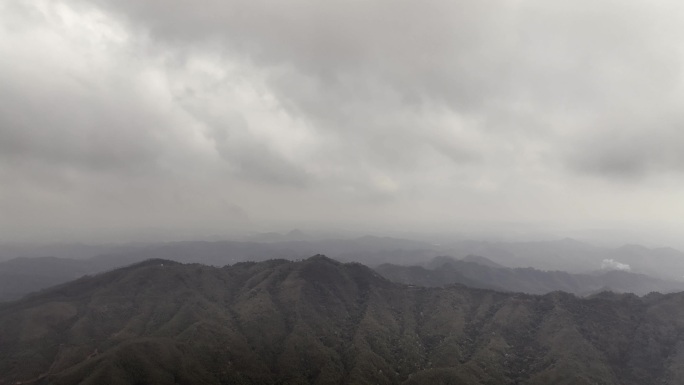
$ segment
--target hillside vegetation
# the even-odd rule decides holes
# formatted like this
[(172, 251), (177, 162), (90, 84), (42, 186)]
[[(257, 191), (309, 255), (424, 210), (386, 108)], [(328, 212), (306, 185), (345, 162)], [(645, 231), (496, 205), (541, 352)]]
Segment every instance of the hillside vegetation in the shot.
[(239, 263), (225, 268), (152, 260), (92, 277), (85, 277), (8, 304), (0, 305), (0, 383), (69, 384), (553, 384), (682, 384), (684, 380), (684, 294), (638, 296), (604, 293), (585, 299), (558, 292), (540, 296), (496, 292), (457, 285), (444, 288), (421, 288), (392, 283), (361, 264), (343, 264), (319, 255), (300, 262), (274, 260), (257, 263)]

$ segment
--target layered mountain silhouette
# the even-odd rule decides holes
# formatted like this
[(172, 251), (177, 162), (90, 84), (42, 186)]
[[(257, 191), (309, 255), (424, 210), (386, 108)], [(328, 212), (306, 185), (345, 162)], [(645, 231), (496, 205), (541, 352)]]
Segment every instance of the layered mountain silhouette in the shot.
[(413, 287), (389, 281), (370, 269), (357, 263), (344, 264), (319, 255), (299, 262), (281, 260), (241, 263), (221, 268), (156, 259), (64, 284), (0, 306), (0, 383), (67, 384), (566, 384), (680, 384), (684, 382), (684, 294), (652, 294), (642, 298), (629, 294), (601, 293), (585, 299), (558, 292), (540, 296), (505, 293), (456, 285), (440, 288)]
[(661, 279), (645, 275), (621, 271), (600, 271), (593, 274), (575, 274), (559, 271), (546, 271), (530, 268), (506, 268), (483, 257), (471, 255), (461, 260), (449, 257), (437, 257), (425, 266), (406, 266), (390, 264), (383, 264), (374, 269), (389, 280), (408, 284), (435, 287), (458, 283), (472, 287), (535, 294), (543, 294), (555, 291), (563, 291), (580, 295), (585, 295), (604, 290), (633, 293), (643, 295), (653, 292), (667, 293), (671, 292), (684, 291), (684, 282)]
[(486, 257), (490, 260), (508, 267), (516, 267), (520, 268), (533, 267), (544, 270), (555, 271), (559, 270), (574, 273), (583, 273), (600, 268), (604, 260), (609, 259), (628, 265), (631, 271), (657, 277), (673, 280), (681, 280), (684, 275), (684, 252), (670, 248), (650, 248), (638, 245), (627, 245), (616, 248), (601, 247), (582, 242), (569, 238), (559, 240), (535, 242), (495, 242), (468, 240), (442, 245), (442, 255), (447, 255), (464, 257), (470, 254)]
[[(252, 238), (262, 242), (228, 241), (191, 241), (150, 244), (95, 246), (90, 245), (0, 246), (0, 302), (19, 298), (28, 293), (77, 278), (85, 274), (94, 274), (150, 259), (161, 258), (184, 263), (198, 263), (220, 266), (246, 261), (260, 261), (272, 259), (284, 259), (295, 260), (321, 253), (343, 262), (359, 262), (375, 267), (383, 264), (410, 265), (424, 265), (439, 255), (456, 256), (467, 262), (472, 262), (494, 268), (510, 267), (524, 269), (530, 267), (547, 271), (563, 270), (575, 274), (585, 274), (601, 268), (606, 261), (619, 266), (628, 266), (632, 273), (644, 274), (667, 281), (681, 281), (684, 274), (684, 253), (673, 249), (651, 249), (641, 246), (632, 245), (614, 249), (601, 248), (570, 239), (546, 242), (498, 242), (464, 241), (439, 245), (397, 238), (368, 236), (350, 239), (316, 239), (297, 229), (285, 234), (272, 233), (260, 234)], [(599, 286), (593, 285), (585, 291), (566, 285), (547, 285), (543, 287), (508, 287), (509, 290), (542, 293), (557, 290), (566, 290), (574, 292), (590, 292), (599, 287), (610, 286), (613, 290), (626, 291), (607, 283)], [(653, 281), (635, 288), (640, 292), (682, 290)], [(491, 282), (473, 282), (468, 283), (477, 286), (492, 287)], [(613, 274), (615, 278), (630, 281), (629, 274)], [(530, 284), (535, 285), (533, 274), (528, 274), (531, 278)], [(429, 265), (429, 269), (440, 267)]]

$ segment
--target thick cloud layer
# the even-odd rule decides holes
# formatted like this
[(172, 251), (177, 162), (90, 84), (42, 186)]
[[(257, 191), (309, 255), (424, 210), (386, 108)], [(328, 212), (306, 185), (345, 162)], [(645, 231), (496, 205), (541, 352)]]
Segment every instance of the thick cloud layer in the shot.
[(684, 210), (679, 201), (684, 160), (682, 49), (684, 7), (677, 2), (496, 0), (492, 1), (249, 1), (0, 1), (0, 227), (6, 237), (124, 238), (143, 229), (185, 236), (278, 225), (316, 226), (327, 225), (434, 229), (470, 221), (551, 223), (591, 227), (600, 222), (631, 224), (679, 222)]

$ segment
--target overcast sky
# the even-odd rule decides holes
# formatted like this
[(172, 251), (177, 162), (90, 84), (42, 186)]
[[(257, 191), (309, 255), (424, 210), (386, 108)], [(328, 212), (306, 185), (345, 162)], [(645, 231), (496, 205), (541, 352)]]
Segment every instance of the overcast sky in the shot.
[(155, 1), (125, 0), (0, 0), (0, 240), (89, 239), (127, 240), (153, 231), (186, 238), (238, 229), (336, 228), (413, 230), (442, 229), (469, 223), (516, 223), (579, 229), (612, 226), (684, 231), (684, 5), (680, 1), (534, 0), (349, 0)]

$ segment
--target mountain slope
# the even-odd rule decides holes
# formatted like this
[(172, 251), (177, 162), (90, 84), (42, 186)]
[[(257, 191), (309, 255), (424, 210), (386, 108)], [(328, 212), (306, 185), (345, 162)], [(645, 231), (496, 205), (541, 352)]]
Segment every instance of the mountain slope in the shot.
[(603, 293), (584, 300), (562, 292), (539, 296), (503, 293), (459, 286), (444, 288), (415, 288), (389, 282), (363, 265), (340, 263), (318, 255), (301, 262), (278, 260), (255, 263), (242, 263), (222, 268), (154, 260), (65, 284), (0, 307), (0, 383), (31, 381), (37, 384), (167, 384), (343, 384), (426, 384), (638, 384), (651, 383), (678, 384), (684, 380), (684, 294), (641, 297)]

